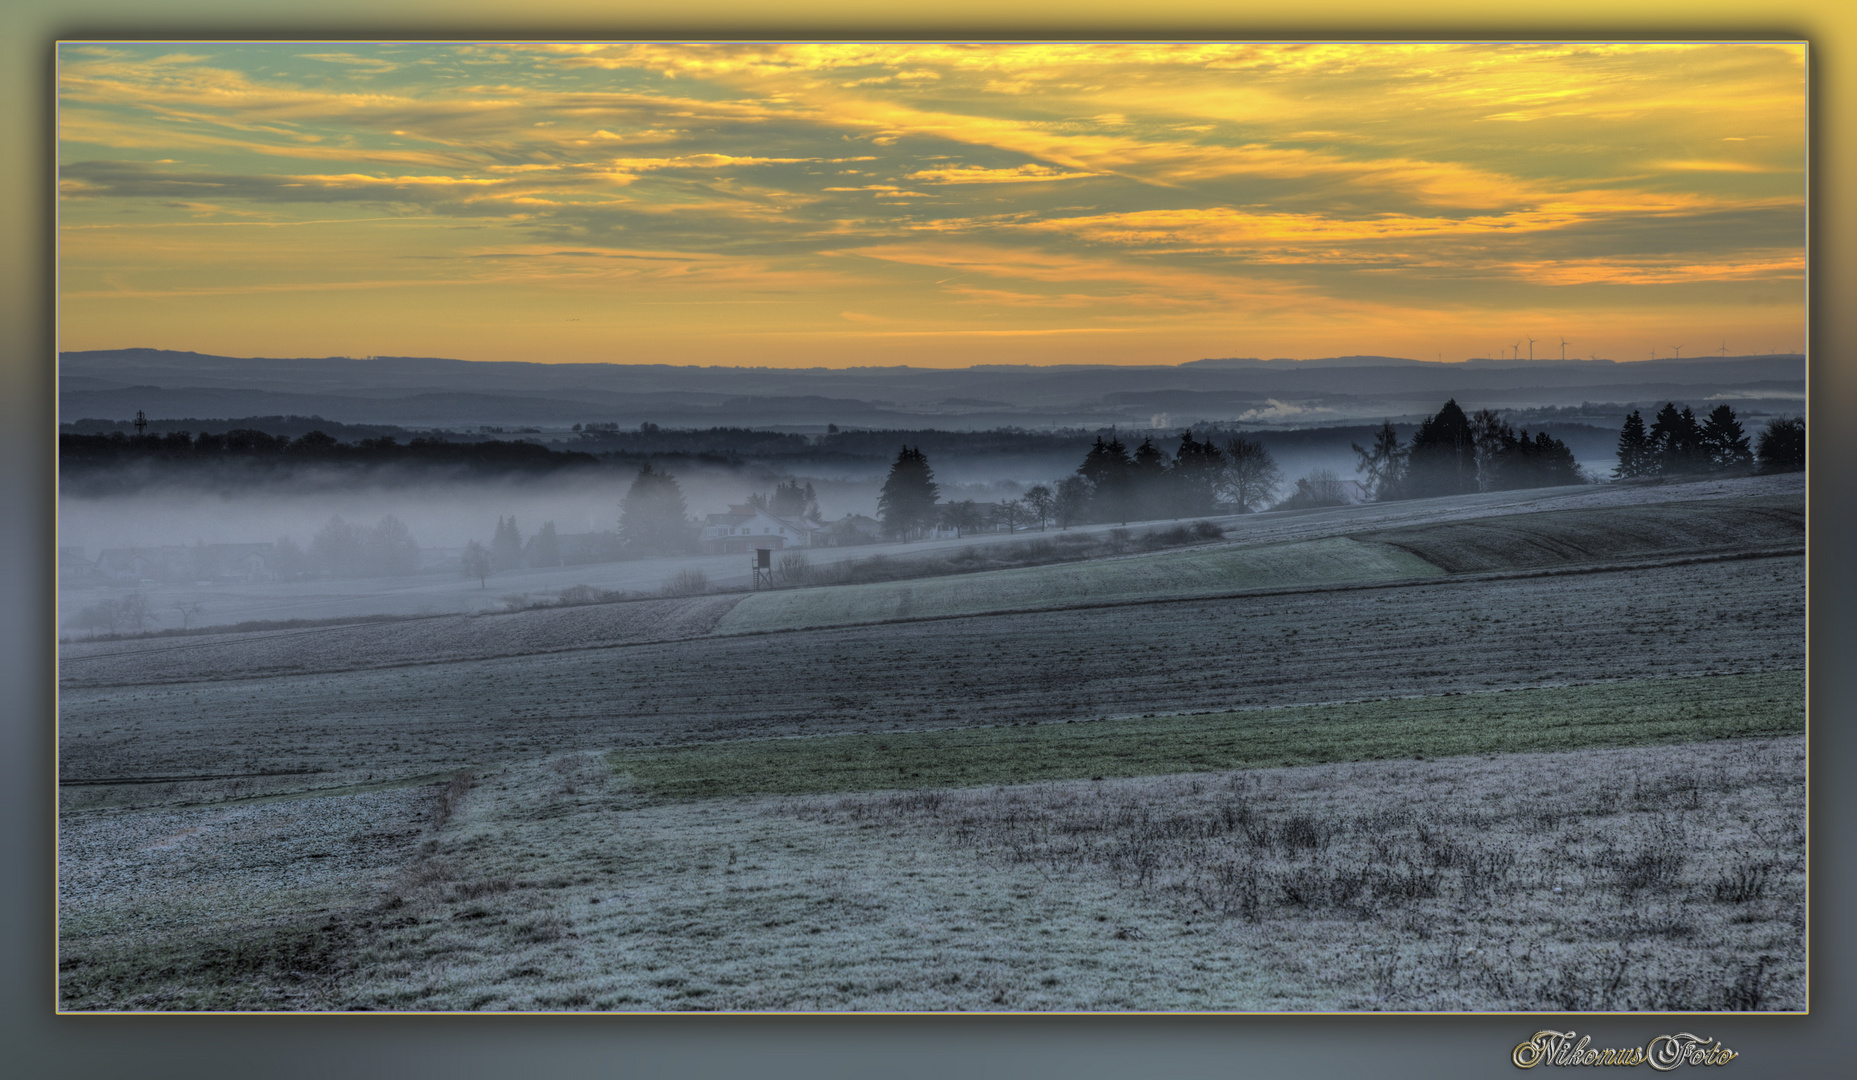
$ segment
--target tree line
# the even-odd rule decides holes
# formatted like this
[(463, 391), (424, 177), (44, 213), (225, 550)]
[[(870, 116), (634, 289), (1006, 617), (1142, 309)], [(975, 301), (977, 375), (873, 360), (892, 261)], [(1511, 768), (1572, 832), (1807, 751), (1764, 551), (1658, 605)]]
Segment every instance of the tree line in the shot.
[[(1116, 433), (1098, 435), (1075, 472), (1050, 485), (1035, 485), (1021, 498), (987, 506), (966, 502), (941, 504), (925, 453), (905, 444), (893, 463), (879, 502), (879, 518), (888, 536), (913, 540), (940, 523), (960, 531), (977, 527), (1053, 521), (1060, 526), (1255, 512), (1273, 505), (1285, 481), (1281, 470), (1260, 440), (1240, 433), (1220, 443), (1210, 434), (1202, 440), (1189, 428), (1171, 452), (1146, 435), (1132, 450)], [(1467, 415), (1453, 398), (1420, 425), (1410, 443), (1403, 443), (1390, 421), (1382, 424), (1370, 449), (1352, 443), (1370, 496), (1377, 501), (1581, 483), (1586, 481), (1566, 443), (1545, 433), (1518, 430), (1493, 409)], [(1325, 469), (1299, 481), (1284, 506), (1331, 505), (1347, 501), (1341, 480)]]
[(1647, 429), (1640, 411), (1634, 409), (1623, 423), (1616, 451), (1617, 463), (1612, 476), (1623, 479), (1675, 476), (1727, 471), (1750, 471), (1756, 468), (1763, 472), (1799, 471), (1805, 469), (1805, 429), (1802, 417), (1778, 417), (1770, 421), (1753, 447), (1731, 406), (1719, 404), (1700, 422), (1691, 408), (1670, 402), (1660, 409)]
[(966, 499), (941, 504), (932, 469), (920, 447), (903, 446), (890, 469), (879, 497), (878, 518), (886, 535), (899, 540), (917, 539), (939, 525), (953, 528), (957, 536), (971, 529), (1003, 526), (1009, 531), (1055, 522), (1058, 526), (1202, 516), (1234, 509), (1244, 513), (1267, 506), (1282, 483), (1282, 473), (1260, 442), (1243, 435), (1231, 437), (1222, 447), (1210, 437), (1201, 441), (1189, 428), (1171, 454), (1147, 436), (1132, 452), (1117, 434), (1098, 435), (1075, 472), (1050, 484), (1033, 485), (1022, 497), (985, 505)]
[(1222, 447), (1210, 437), (1200, 440), (1189, 429), (1181, 433), (1180, 442), (1171, 454), (1148, 437), (1131, 451), (1113, 431), (1107, 440), (1099, 434), (1075, 472), (1057, 483), (1053, 512), (1060, 525), (1203, 516), (1224, 510), (1249, 512), (1269, 506), (1282, 482), (1281, 470), (1259, 441), (1241, 434), (1228, 438)]
[(1359, 471), (1373, 500), (1384, 501), (1585, 483), (1586, 479), (1566, 444), (1540, 430), (1531, 437), (1525, 427), (1518, 431), (1494, 409), (1480, 409), (1472, 416), (1452, 399), (1421, 423), (1409, 443), (1403, 444), (1390, 422), (1383, 422), (1370, 447), (1352, 444)]
[(318, 429), (294, 438), (271, 435), (259, 430), (237, 429), (221, 434), (177, 431), (164, 434), (127, 435), (119, 431), (106, 434), (60, 433), (60, 468), (95, 468), (137, 463), (200, 464), (232, 461), (378, 464), (401, 463), (440, 464), (499, 470), (541, 470), (598, 463), (597, 457), (580, 451), (556, 451), (535, 443), (497, 440), (463, 442), (419, 436), (402, 445), (391, 434), (344, 443)]

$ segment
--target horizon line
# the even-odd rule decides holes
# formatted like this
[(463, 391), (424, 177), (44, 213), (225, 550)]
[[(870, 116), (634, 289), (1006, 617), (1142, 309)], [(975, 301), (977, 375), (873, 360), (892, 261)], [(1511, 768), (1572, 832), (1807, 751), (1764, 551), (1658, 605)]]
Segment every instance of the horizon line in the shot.
[(1117, 362), (987, 363), (964, 365), (877, 364), (792, 366), (759, 364), (676, 364), (667, 362), (507, 360), (476, 360), (459, 357), (402, 354), (267, 356), (241, 356), (148, 346), (130, 346), (115, 348), (59, 350), (56, 355), (60, 363), (68, 356), (119, 353), (163, 353), (233, 360), (274, 361), (345, 360), (356, 361), (434, 360), (452, 363), (492, 365), (519, 364), (552, 367), (663, 368), (685, 370), (831, 371), (836, 372), (900, 370), (949, 371), (1097, 369), (1131, 368), (1174, 369), (1197, 365), (1234, 364), (1301, 364), (1356, 360), (1433, 366), (1498, 365), (1517, 367), (1616, 364), (1626, 365), (1806, 357), (1803, 351), (1624, 359), (1595, 357), (1526, 359), (1475, 357), (1449, 360), (1370, 354), (1349, 354), (1309, 357), (1206, 357), (1174, 362)]

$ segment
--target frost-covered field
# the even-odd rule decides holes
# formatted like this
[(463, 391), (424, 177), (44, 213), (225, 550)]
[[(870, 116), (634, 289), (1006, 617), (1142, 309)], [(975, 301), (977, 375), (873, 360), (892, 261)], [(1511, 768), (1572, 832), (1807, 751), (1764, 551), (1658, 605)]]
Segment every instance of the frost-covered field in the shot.
[[(1508, 495), (1242, 519), (1219, 544), (984, 574), (266, 632), (77, 643), (66, 647), (60, 673), (62, 991), (67, 1008), (1797, 1008), (1800, 996), (1797, 738), (1796, 674), (1804, 665), (1804, 573), (1795, 478)], [(936, 783), (1001, 785), (910, 793), (682, 798), (608, 772), (606, 760), (746, 739), (989, 731), (1109, 717), (1104, 733), (1157, 716), (1149, 759), (1199, 775), (1139, 779), (1113, 768), (1059, 774), (1006, 764)], [(1399, 728), (1348, 729), (1355, 705), (1322, 712), (1320, 754), (1212, 762), (1192, 756), (1218, 747), (1164, 718), (1403, 698), (1443, 734), (1424, 754), (1496, 754), (1415, 762)], [(1602, 749), (1539, 755), (1539, 740), (1477, 732), (1479, 692), (1524, 689), (1507, 704)], [(1573, 722), (1588, 698), (1615, 712)], [(1632, 711), (1639, 680), (1658, 715)], [(1217, 773), (1292, 760), (1330, 763)]]
[[(348, 913), (402, 874), (432, 820), (430, 789), (403, 787), (327, 797), (68, 813), (61, 817), (59, 841), (60, 987), (65, 1006), (149, 1009), (322, 1008), (332, 985), (327, 937)], [(262, 986), (251, 982), (258, 951), (295, 946), (288, 971), (266, 971)]]
[[(136, 910), (139, 939), (67, 938), (67, 1006), (389, 1009), (1430, 1010), (1797, 1010), (1803, 1007), (1803, 740), (1792, 737), (1645, 748), (1312, 766), (1183, 776), (885, 794), (652, 801), (584, 754), (491, 771), (450, 799), (451, 814), (393, 879), (370, 875), (284, 932), (256, 921), (182, 950), (188, 932), (163, 910)], [(150, 888), (171, 874), (146, 854), (117, 866), (125, 888)]]

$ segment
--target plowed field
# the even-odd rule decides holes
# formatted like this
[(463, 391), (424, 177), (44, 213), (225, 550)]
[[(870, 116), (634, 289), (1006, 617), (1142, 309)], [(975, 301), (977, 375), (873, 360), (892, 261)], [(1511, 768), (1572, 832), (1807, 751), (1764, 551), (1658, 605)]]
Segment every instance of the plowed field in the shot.
[(1499, 571), (1772, 548), (1802, 547), (1805, 537), (1804, 509), (1797, 499), (1782, 497), (1680, 503), (1623, 508), (1555, 511), (1414, 526), (1357, 534), (1357, 539), (1395, 546), (1449, 572)]
[(665, 643), (378, 669), (360, 656), (353, 671), (233, 680), (67, 688), (61, 695), (61, 769), (65, 779), (316, 769), (327, 783), (406, 775), (578, 748), (899, 728), (926, 728), (1213, 710), (1712, 672), (1793, 669), (1803, 666), (1803, 559), (1782, 557), (1614, 572), (1279, 595), (1028, 613), (743, 637), (712, 636)]

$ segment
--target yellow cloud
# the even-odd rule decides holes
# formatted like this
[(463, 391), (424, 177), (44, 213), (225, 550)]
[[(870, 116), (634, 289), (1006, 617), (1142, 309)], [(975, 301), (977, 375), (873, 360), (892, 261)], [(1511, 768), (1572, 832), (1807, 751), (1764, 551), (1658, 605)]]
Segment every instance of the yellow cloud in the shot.
[(1697, 172), (1765, 173), (1803, 173), (1804, 169), (1780, 168), (1747, 162), (1691, 160), (1667, 160), (1653, 163), (1651, 167), (1661, 170)]
[(1681, 285), (1708, 282), (1747, 281), (1802, 281), (1806, 268), (1803, 251), (1782, 251), (1739, 252), (1714, 259), (1676, 258), (1648, 259), (1600, 258), (1531, 262), (1511, 262), (1493, 269), (1544, 285), (1610, 284), (1615, 285)]
[(1044, 165), (1028, 164), (1009, 168), (988, 168), (977, 166), (959, 166), (919, 170), (908, 174), (906, 178), (937, 184), (985, 184), (1043, 182), (1087, 178), (1098, 174), (1087, 172), (1067, 172)]

